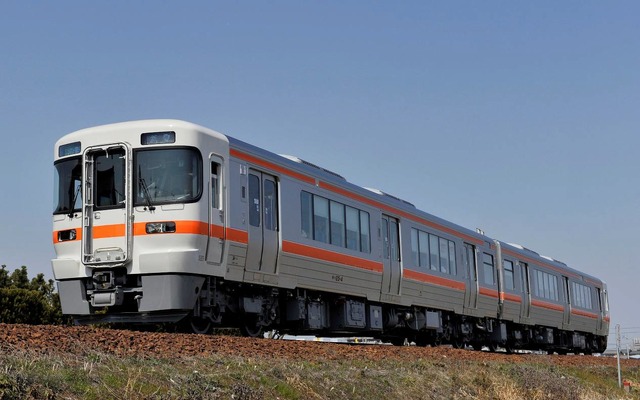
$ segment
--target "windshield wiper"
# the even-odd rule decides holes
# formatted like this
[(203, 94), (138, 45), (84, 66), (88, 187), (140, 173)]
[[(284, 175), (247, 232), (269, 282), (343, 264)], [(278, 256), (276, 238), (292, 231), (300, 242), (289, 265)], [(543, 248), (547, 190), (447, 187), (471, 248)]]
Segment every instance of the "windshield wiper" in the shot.
[(67, 214), (69, 218), (73, 218), (76, 211), (75, 208), (76, 201), (80, 192), (81, 188), (81, 184), (80, 186), (79, 184), (76, 190), (72, 201), (70, 207), (70, 212)]
[(147, 204), (149, 211), (153, 211), (157, 208), (152, 204), (151, 198), (148, 187), (146, 183), (144, 178), (140, 177), (139, 181), (143, 189), (143, 191)]

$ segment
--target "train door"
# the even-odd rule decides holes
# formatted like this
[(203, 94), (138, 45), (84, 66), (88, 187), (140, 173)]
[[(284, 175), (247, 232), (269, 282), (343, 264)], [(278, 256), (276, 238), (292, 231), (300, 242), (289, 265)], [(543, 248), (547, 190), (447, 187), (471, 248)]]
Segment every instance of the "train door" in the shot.
[(466, 243), (464, 243), (463, 258), (463, 262), (467, 279), (467, 289), (465, 292), (465, 308), (470, 309), (476, 309), (477, 307), (479, 287), (478, 286), (476, 254), (476, 250), (474, 245)]
[(609, 309), (608, 302), (606, 284), (603, 289), (597, 288), (596, 287), (598, 304), (600, 313), (599, 317), (598, 328), (600, 330), (606, 329), (605, 322), (607, 322), (609, 317)]
[(85, 152), (83, 162), (84, 166), (83, 211), (82, 259), (84, 264), (91, 265), (120, 265), (129, 259), (132, 245), (132, 227), (128, 217), (132, 212), (131, 181), (131, 152), (125, 144), (113, 144), (108, 146), (90, 147)]
[(278, 204), (278, 194), (276, 177), (250, 169), (248, 186), (249, 194), (249, 226), (248, 230), (249, 236), (247, 254), (246, 271), (259, 271), (265, 273), (275, 273), (279, 247)]
[(523, 262), (519, 262), (521, 268), (522, 276), (523, 292), (522, 305), (521, 316), (526, 319), (530, 318), (531, 298), (531, 294), (530, 277), (528, 264)]
[(382, 292), (386, 294), (399, 295), (402, 275), (401, 264), (399, 225), (398, 219), (383, 214), (382, 221), (383, 257), (383, 271)]
[(209, 198), (209, 236), (206, 257), (207, 262), (221, 263), (223, 252), (225, 235), (224, 212), (223, 202), (224, 200), (223, 192), (222, 159), (217, 156), (211, 156), (210, 161)]
[(572, 306), (571, 301), (571, 296), (569, 282), (569, 278), (563, 275), (563, 282), (565, 299), (564, 315), (564, 319), (563, 321), (565, 326), (569, 326), (571, 322), (571, 310)]

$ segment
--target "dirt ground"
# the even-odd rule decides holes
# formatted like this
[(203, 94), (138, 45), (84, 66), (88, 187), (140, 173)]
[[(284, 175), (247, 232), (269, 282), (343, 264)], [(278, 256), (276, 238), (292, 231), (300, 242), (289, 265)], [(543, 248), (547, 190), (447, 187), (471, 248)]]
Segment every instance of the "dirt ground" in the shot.
[[(408, 346), (398, 347), (387, 345), (359, 345), (341, 344), (313, 341), (298, 341), (278, 339), (257, 339), (232, 336), (217, 336), (188, 334), (144, 332), (100, 328), (92, 326), (41, 326), (0, 324), (0, 350), (22, 349), (44, 354), (66, 353), (81, 356), (97, 352), (103, 352), (115, 355), (158, 358), (205, 357), (211, 354), (216, 354), (257, 358), (272, 358), (314, 361), (327, 361), (351, 359), (379, 360), (392, 358), (402, 360), (450, 358), (461, 360), (473, 360), (479, 362), (503, 362), (508, 363), (533, 362), (562, 366), (615, 366), (616, 358), (574, 355), (551, 355), (490, 353), (485, 351), (459, 350), (444, 346), (438, 347), (424, 347)], [(622, 364), (626, 366), (640, 366), (640, 360), (630, 360), (622, 359)]]

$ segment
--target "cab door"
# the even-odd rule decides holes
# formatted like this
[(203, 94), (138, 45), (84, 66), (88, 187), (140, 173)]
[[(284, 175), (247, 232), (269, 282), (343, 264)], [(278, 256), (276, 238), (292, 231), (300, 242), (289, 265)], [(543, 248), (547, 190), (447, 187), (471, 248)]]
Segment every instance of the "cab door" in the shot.
[(278, 189), (276, 177), (251, 169), (249, 173), (248, 186), (249, 195), (248, 204), (249, 226), (248, 230), (249, 238), (247, 253), (246, 270), (273, 274), (276, 273), (276, 267), (279, 250), (278, 199)]
[(112, 144), (104, 146), (93, 147), (86, 149), (83, 158), (84, 175), (83, 212), (82, 258), (85, 265), (123, 265), (130, 257), (132, 242), (132, 225), (129, 217), (132, 212), (131, 193), (132, 189), (131, 180), (131, 152), (126, 144)]
[(225, 235), (224, 196), (223, 192), (224, 184), (222, 170), (223, 163), (220, 157), (213, 155), (210, 158), (209, 200), (209, 234), (206, 258), (207, 262), (221, 263), (222, 259), (225, 239)]
[(399, 224), (398, 219), (383, 214), (382, 221), (383, 269), (382, 294), (400, 295), (400, 291), (402, 275), (400, 247)]

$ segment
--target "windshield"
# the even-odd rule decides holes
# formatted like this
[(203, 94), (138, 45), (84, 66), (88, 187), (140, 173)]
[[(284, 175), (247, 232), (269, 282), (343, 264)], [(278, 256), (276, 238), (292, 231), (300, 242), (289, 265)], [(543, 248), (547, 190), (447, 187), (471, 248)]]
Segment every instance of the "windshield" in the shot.
[(192, 202), (198, 200), (202, 191), (202, 161), (199, 153), (196, 149), (178, 148), (160, 149), (138, 151), (135, 156), (135, 178), (136, 184), (135, 206), (146, 206), (162, 204)]
[(82, 174), (81, 159), (78, 157), (58, 162), (54, 165), (55, 169), (54, 196), (54, 214), (60, 214), (76, 212), (81, 210), (82, 204), (81, 182)]

